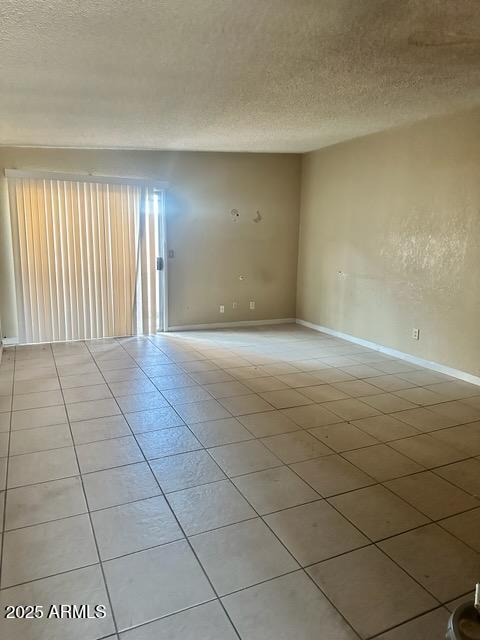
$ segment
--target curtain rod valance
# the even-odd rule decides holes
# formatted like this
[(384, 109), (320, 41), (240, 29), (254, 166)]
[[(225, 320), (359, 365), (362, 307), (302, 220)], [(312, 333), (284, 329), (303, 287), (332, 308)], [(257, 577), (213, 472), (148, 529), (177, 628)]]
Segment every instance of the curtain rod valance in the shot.
[(117, 184), (146, 186), (156, 189), (163, 190), (168, 188), (168, 183), (147, 178), (137, 177), (106, 176), (100, 175), (78, 174), (35, 170), (4, 169), (6, 178), (27, 178), (36, 179), (57, 180), (77, 182), (85, 182), (107, 184)]

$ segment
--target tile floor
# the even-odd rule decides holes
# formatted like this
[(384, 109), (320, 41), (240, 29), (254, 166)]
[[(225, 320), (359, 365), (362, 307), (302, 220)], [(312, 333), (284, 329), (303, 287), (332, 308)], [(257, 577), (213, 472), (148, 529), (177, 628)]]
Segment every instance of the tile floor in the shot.
[[(119, 640), (345, 640), (356, 639), (406, 640), (443, 638), (450, 609), (471, 590), (480, 573), (480, 388), (331, 337), (292, 325), (238, 329), (7, 348), (0, 369), (0, 512), (2, 557), (0, 587), (2, 640)], [(4, 620), (5, 605), (51, 604), (106, 605), (108, 615), (101, 620)]]

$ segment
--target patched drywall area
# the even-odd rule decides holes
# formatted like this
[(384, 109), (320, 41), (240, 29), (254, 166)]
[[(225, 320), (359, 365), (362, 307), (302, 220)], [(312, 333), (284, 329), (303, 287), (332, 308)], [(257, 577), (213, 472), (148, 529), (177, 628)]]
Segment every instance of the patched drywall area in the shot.
[[(237, 321), (286, 318), (295, 317), (295, 299), (300, 181), (300, 156), (291, 154), (238, 154), (146, 151), (112, 151), (12, 148), (0, 148), (0, 168), (10, 168), (121, 176), (145, 177), (168, 182), (166, 205), (168, 248), (174, 255), (168, 259), (169, 326)], [(16, 316), (8, 218), (4, 180), (0, 203), (1, 239), (0, 274), (0, 303), (3, 333), (10, 337), (16, 336)], [(233, 220), (231, 210), (236, 210), (238, 214)]]
[[(306, 155), (303, 159), (297, 298), (297, 317), (339, 331), (474, 374), (480, 375), (480, 191), (480, 108), (453, 116), (430, 119), (411, 126), (376, 134)], [(420, 340), (412, 339), (413, 328), (420, 328)]]

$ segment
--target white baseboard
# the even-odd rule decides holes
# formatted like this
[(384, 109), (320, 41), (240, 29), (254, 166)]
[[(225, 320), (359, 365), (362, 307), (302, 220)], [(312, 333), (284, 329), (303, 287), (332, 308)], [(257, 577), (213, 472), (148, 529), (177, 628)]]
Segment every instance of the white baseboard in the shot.
[(278, 319), (254, 320), (235, 321), (218, 323), (195, 324), (187, 325), (169, 326), (167, 329), (168, 332), (208, 329), (225, 328), (231, 328), (245, 326), (275, 325), (282, 324), (289, 324), (296, 323), (296, 318), (282, 318)]
[(417, 357), (407, 353), (369, 341), (341, 332), (297, 318), (296, 323), (311, 329), (369, 348), (393, 357), (401, 359), (432, 370), (476, 385), (480, 385), (480, 377), (474, 375), (451, 367)]

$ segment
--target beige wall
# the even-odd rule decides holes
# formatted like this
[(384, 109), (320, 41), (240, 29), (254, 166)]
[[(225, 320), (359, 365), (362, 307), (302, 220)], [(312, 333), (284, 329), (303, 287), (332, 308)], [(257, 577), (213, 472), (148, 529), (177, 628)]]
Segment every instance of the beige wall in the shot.
[[(175, 325), (295, 317), (295, 300), (300, 172), (300, 156), (287, 154), (244, 154), (143, 151), (114, 151), (0, 148), (0, 167), (147, 177), (169, 182), (167, 203), (168, 247), (175, 251), (175, 257), (169, 260), (169, 325)], [(8, 215), (4, 185), (0, 205), (0, 295), (3, 331), (8, 336), (16, 336), (16, 323)], [(238, 222), (232, 222), (230, 211), (235, 208), (241, 213)], [(259, 223), (252, 222), (258, 209), (264, 219)], [(256, 300), (256, 310), (249, 311), (249, 300)], [(219, 314), (219, 304), (225, 304), (225, 314)], [(232, 301), (240, 303), (237, 310), (232, 309)], [(240, 282), (239, 275), (247, 276), (246, 280)]]
[[(366, 137), (308, 154), (303, 158), (297, 299), (297, 317), (477, 375), (480, 371), (480, 109), (455, 116), (430, 120), (407, 127)], [(410, 336), (413, 327), (420, 328), (420, 339), (417, 343)]]

